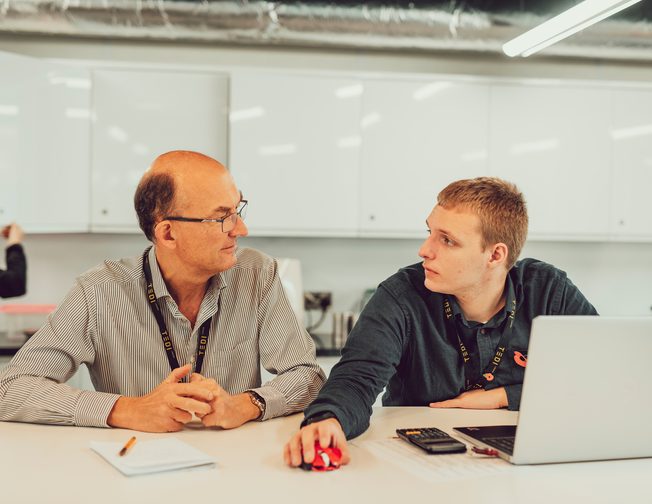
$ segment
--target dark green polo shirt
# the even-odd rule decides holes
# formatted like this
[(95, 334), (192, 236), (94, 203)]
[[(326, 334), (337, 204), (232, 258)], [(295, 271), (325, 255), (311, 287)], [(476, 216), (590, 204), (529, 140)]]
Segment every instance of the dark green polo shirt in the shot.
[[(596, 315), (595, 309), (561, 270), (539, 260), (525, 259), (520, 261), (509, 271), (506, 281), (506, 307), (484, 325), (464, 318), (454, 297), (450, 298), (456, 331), (447, 323), (443, 307), (445, 296), (428, 290), (424, 285), (424, 272), (420, 262), (402, 269), (382, 283), (363, 311), (342, 352), (342, 358), (334, 368), (316, 400), (305, 410), (306, 421), (331, 413), (338, 418), (347, 437), (356, 437), (368, 428), (372, 405), (384, 386), (383, 406), (425, 406), (432, 402), (454, 398), (465, 390), (465, 372), (458, 339), (458, 333), (470, 355), (467, 374), (479, 380), (495, 353), (502, 335), (507, 331), (503, 356), (491, 382), (482, 382), (485, 389), (505, 386), (510, 410), (517, 410), (519, 405), (532, 320), (539, 315)], [(508, 319), (513, 311), (513, 320)]]

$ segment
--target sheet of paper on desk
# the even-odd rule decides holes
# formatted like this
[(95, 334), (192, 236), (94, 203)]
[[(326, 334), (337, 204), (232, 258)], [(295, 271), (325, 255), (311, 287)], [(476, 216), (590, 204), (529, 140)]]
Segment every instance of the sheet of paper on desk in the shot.
[(215, 464), (215, 459), (186, 443), (175, 438), (167, 437), (145, 441), (138, 441), (124, 457), (118, 454), (124, 443), (114, 442), (91, 442), (90, 447), (121, 472), (128, 476), (175, 470)]
[(456, 479), (466, 479), (475, 478), (485, 475), (490, 475), (507, 470), (512, 466), (507, 462), (501, 459), (472, 456), (469, 452), (460, 454), (430, 455), (400, 439), (394, 438), (361, 442), (355, 444), (360, 448), (365, 449), (381, 459), (385, 463), (396, 465), (409, 473), (426, 479), (431, 482), (444, 482)]

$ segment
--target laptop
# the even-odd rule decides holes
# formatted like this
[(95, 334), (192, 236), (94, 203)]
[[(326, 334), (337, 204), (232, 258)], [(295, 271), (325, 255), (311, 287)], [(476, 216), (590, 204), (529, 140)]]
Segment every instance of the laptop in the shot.
[(497, 455), (514, 464), (535, 464), (652, 457), (652, 395), (649, 390), (650, 374), (652, 367), (652, 317), (629, 318), (589, 316), (539, 316), (533, 320), (519, 416), (517, 425), (458, 427), (453, 429), (474, 446), (497, 451)]

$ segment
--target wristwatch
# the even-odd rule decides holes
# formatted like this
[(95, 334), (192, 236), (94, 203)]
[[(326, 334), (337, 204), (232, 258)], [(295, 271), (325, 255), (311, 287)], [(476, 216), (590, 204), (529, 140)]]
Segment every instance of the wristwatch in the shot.
[(246, 391), (249, 396), (252, 403), (260, 410), (260, 414), (254, 420), (262, 420), (265, 414), (266, 406), (265, 400), (257, 393), (252, 390)]

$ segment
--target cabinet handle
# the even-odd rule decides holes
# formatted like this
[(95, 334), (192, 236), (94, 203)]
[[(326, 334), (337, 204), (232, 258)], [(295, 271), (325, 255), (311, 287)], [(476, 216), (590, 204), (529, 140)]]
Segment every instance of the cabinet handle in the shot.
[(108, 213), (109, 213), (107, 209), (102, 209), (101, 211), (102, 215), (108, 215)]

